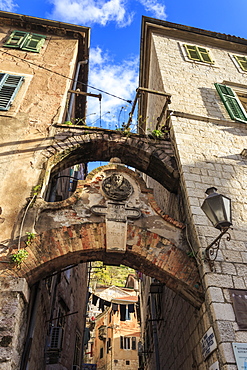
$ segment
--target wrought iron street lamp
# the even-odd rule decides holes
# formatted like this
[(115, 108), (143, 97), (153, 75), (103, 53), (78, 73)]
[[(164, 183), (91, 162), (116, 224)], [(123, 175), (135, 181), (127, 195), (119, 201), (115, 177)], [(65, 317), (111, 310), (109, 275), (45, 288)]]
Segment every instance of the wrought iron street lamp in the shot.
[[(231, 205), (231, 199), (216, 192), (217, 190), (214, 186), (206, 190), (207, 197), (204, 201), (201, 207), (203, 211), (211, 222), (213, 226), (221, 231), (220, 235), (206, 248), (205, 253), (206, 259), (209, 261), (214, 261), (217, 256), (220, 242), (223, 235), (226, 234), (229, 228), (232, 224)], [(230, 234), (228, 233), (227, 241), (231, 240), (230, 239)]]

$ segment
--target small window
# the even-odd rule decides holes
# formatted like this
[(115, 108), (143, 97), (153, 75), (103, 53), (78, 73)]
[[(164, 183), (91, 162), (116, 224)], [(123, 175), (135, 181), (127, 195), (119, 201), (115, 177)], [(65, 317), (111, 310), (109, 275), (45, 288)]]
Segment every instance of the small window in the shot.
[(130, 365), (130, 361), (128, 360), (126, 360), (126, 365)]
[(10, 36), (6, 43), (3, 45), (6, 47), (14, 48), (39, 53), (45, 41), (46, 36), (37, 34), (20, 31), (13, 31)]
[(63, 309), (59, 308), (58, 312), (57, 321), (57, 326), (60, 327), (64, 327), (65, 325), (65, 313)]
[(123, 349), (131, 349), (131, 339), (130, 337), (126, 337), (120, 336), (120, 348)]
[(136, 337), (132, 337), (132, 350), (136, 350)]
[(243, 56), (240, 56), (234, 55), (235, 60), (236, 60), (240, 67), (243, 71), (247, 71), (247, 57)]
[(103, 358), (104, 352), (103, 346), (101, 349), (100, 347), (100, 358)]
[(76, 329), (75, 343), (74, 354), (73, 365), (81, 366), (80, 365), (80, 361), (81, 355), (80, 357), (81, 351), (81, 333), (77, 330)]
[(247, 115), (244, 108), (243, 107), (237, 96), (234, 92), (231, 87), (221, 84), (216, 83), (215, 85), (216, 89), (219, 94), (221, 99), (227, 110), (231, 118), (231, 119), (246, 123), (247, 121)]
[(0, 73), (0, 110), (5, 111), (9, 110), (10, 107), (22, 83), (24, 79), (24, 77), (22, 76), (12, 75), (5, 73)]
[(214, 62), (211, 58), (207, 49), (200, 47), (192, 45), (185, 44), (184, 46), (186, 50), (188, 58), (195, 61), (198, 61), (206, 63), (213, 64)]
[(53, 277), (54, 276), (50, 276), (46, 278), (45, 281), (45, 286), (49, 294), (51, 294), (52, 285)]
[(107, 343), (107, 352), (108, 354), (111, 349), (111, 338), (108, 338)]

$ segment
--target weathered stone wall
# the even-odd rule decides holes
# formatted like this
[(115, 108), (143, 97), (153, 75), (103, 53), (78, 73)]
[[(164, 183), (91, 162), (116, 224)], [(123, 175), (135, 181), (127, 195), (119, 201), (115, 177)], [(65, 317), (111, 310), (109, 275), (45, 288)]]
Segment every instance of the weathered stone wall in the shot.
[[(82, 343), (85, 321), (87, 293), (87, 264), (80, 264), (67, 271), (53, 275), (50, 287), (45, 279), (40, 281), (36, 298), (35, 308), (29, 309), (29, 330), (26, 335), (26, 344), (31, 341), (31, 348), (27, 351), (25, 359), (28, 363), (28, 367), (31, 369), (43, 370), (44, 369), (50, 370), (55, 369), (72, 369), (75, 349), (76, 332), (80, 332), (81, 340), (79, 344), (82, 350)], [(63, 313), (69, 315), (60, 320), (60, 324), (63, 320), (63, 337), (61, 349), (58, 355), (58, 361), (53, 364), (49, 359), (50, 357), (49, 347), (51, 336), (51, 331), (53, 327), (58, 327), (59, 309), (63, 308)]]
[[(72, 27), (61, 23), (21, 16), (9, 13), (1, 12), (0, 47), (0, 54), (1, 72), (25, 77), (9, 111), (0, 111), (0, 155), (1, 159), (0, 170), (1, 183), (0, 194), (0, 252), (2, 257), (8, 254), (11, 240), (20, 234), (20, 226), (23, 220), (23, 210), (33, 195), (32, 189), (38, 184), (41, 174), (44, 170), (45, 159), (41, 152), (53, 141), (54, 129), (53, 124), (60, 123), (64, 121), (66, 102), (69, 97), (68, 92), (76, 67), (77, 58), (84, 56), (85, 60), (88, 56), (86, 34), (87, 30), (82, 27), (76, 26), (75, 34)], [(1, 284), (0, 306), (1, 318), (1, 325), (0, 348), (1, 363), (0, 367), (7, 370), (20, 368), (20, 358), (22, 351), (27, 319), (28, 294), (23, 292), (29, 290), (24, 278), (14, 279), (9, 276)], [(45, 43), (39, 53), (25, 51), (3, 46), (13, 30), (18, 30), (46, 35)], [(8, 257), (0, 266), (10, 266)], [(81, 41), (85, 35), (85, 43)], [(79, 45), (83, 48), (78, 51)], [(31, 368), (36, 368), (36, 364)]]
[[(200, 369), (207, 370), (209, 365), (203, 362), (201, 354), (201, 346), (200, 341), (207, 328), (208, 320), (205, 303), (200, 310), (194, 308), (165, 286), (162, 286), (161, 293), (155, 294), (150, 294), (150, 287), (151, 279), (148, 277), (143, 277), (142, 286), (141, 302), (142, 312), (142, 334), (144, 339), (148, 331), (149, 341), (149, 346), (147, 343), (147, 338), (143, 341), (144, 347), (144, 352), (143, 356), (145, 364), (145, 369), (155, 369), (159, 367), (161, 370), (166, 369)], [(156, 325), (158, 346), (155, 343), (154, 332), (153, 325)], [(155, 311), (152, 317), (151, 300), (154, 299)], [(217, 360), (215, 353), (210, 360), (210, 364)], [(159, 365), (155, 362), (158, 357)]]
[(68, 90), (71, 84), (71, 80), (56, 73), (73, 78), (79, 40), (71, 37), (52, 35), (47, 36), (44, 46), (39, 53), (27, 52), (10, 48), (1, 47), (13, 29), (3, 25), (0, 34), (0, 54), (1, 72), (20, 75), (26, 77), (9, 111), (0, 111), (0, 128), (1, 146), (0, 150), (2, 183), (0, 194), (2, 214), (1, 216), (3, 221), (0, 225), (1, 243), (10, 238), (20, 210), (25, 204), (27, 199), (31, 194), (31, 189), (36, 186), (42, 169), (44, 159), (40, 154), (43, 148), (49, 144), (52, 131), (52, 123), (62, 122), (65, 104)]
[[(188, 234), (192, 245), (196, 252), (205, 288), (206, 296), (205, 304), (198, 313), (198, 318), (194, 319), (189, 309), (189, 316), (193, 325), (197, 323), (192, 331), (189, 325), (185, 331), (184, 342), (190, 330), (198, 369), (206, 369), (215, 361), (217, 356), (221, 369), (228, 370), (236, 370), (236, 365), (231, 342), (246, 342), (246, 332), (240, 330), (237, 324), (229, 295), (229, 288), (246, 289), (247, 283), (246, 275), (247, 253), (246, 245), (247, 229), (245, 215), (247, 207), (246, 198), (246, 173), (247, 159), (240, 154), (246, 146), (246, 125), (235, 121), (231, 120), (220, 99), (213, 84), (224, 82), (244, 89), (247, 81), (247, 74), (238, 70), (231, 57), (232, 53), (240, 53), (244, 51), (244, 46), (233, 43), (226, 41), (218, 41), (210, 37), (194, 35), (190, 36), (190, 32), (184, 32), (183, 36), (169, 36), (154, 33), (152, 39), (156, 52), (151, 54), (157, 57), (165, 91), (172, 94), (170, 109), (174, 111), (171, 117), (171, 131), (172, 141), (176, 151), (181, 179), (181, 186), (188, 227)], [(200, 207), (205, 197), (204, 193), (207, 188), (215, 185), (219, 192), (232, 198), (233, 222), (232, 238), (230, 242), (223, 240), (214, 266), (216, 270), (210, 271), (208, 264), (203, 261), (203, 250), (219, 233), (209, 222)], [(182, 51), (183, 42), (208, 48), (216, 64), (210, 65), (186, 60)], [(198, 344), (203, 334), (211, 325), (215, 331), (218, 349), (203, 363)], [(187, 320), (188, 312), (184, 309), (187, 304), (183, 305), (182, 314), (176, 314), (175, 325), (170, 327), (169, 336), (173, 342), (177, 336), (178, 327)], [(169, 363), (165, 369), (177, 369), (179, 354), (174, 353), (175, 359)], [(156, 76), (157, 60), (151, 60), (151, 72)], [(192, 366), (188, 357), (182, 368), (190, 370)], [(148, 108), (158, 115), (159, 114), (154, 105)], [(163, 349), (172, 345), (168, 342)], [(171, 303), (169, 299), (165, 307)], [(181, 338), (179, 348), (182, 349)]]
[(29, 301), (29, 289), (25, 279), (5, 278), (0, 278), (0, 285), (1, 290), (0, 301), (1, 310), (0, 317), (0, 366), (2, 370), (19, 369), (20, 359), (20, 353), (23, 348), (23, 342), (25, 334), (27, 317), (26, 312), (27, 304)]

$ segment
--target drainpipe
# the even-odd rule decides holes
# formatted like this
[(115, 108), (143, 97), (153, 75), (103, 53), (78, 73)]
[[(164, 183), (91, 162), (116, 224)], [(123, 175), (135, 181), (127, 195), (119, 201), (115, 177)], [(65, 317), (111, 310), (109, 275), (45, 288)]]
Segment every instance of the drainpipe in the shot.
[(80, 369), (82, 369), (82, 368), (84, 361), (85, 356), (84, 339), (85, 336), (86, 320), (88, 310), (89, 298), (89, 291), (91, 276), (92, 263), (90, 262), (89, 262), (87, 267), (88, 271), (87, 282), (87, 289), (86, 294), (87, 294), (86, 298), (84, 314), (83, 313), (84, 324), (84, 328), (82, 338), (82, 352), (81, 350), (82, 356), (82, 361)]
[(31, 349), (32, 342), (35, 328), (37, 313), (38, 308), (40, 301), (39, 302), (40, 290), (40, 282), (38, 282), (34, 287), (33, 297), (33, 301), (31, 311), (29, 325), (23, 352), (20, 370), (28, 370), (29, 368), (29, 356)]
[[(78, 78), (81, 66), (84, 65), (86, 65), (88, 62), (88, 60), (84, 60), (86, 61), (80, 61), (78, 62), (75, 76), (73, 84), (72, 90), (76, 90), (77, 82), (78, 82)], [(75, 94), (71, 94), (71, 96), (69, 104), (68, 112), (66, 117), (66, 121), (69, 121), (71, 118), (72, 111), (74, 103), (75, 98)]]
[(155, 309), (155, 301), (154, 296), (153, 294), (149, 294), (151, 295), (150, 299), (151, 307), (151, 314), (152, 328), (154, 344), (154, 349), (156, 366), (155, 368), (156, 370), (160, 370), (160, 365), (159, 346), (158, 336), (157, 323), (157, 319)]

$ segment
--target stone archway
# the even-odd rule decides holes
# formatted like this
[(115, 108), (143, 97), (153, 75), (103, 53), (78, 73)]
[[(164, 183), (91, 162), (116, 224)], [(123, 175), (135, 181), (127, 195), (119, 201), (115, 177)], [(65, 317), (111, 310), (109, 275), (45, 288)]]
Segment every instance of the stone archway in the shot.
[(37, 235), (28, 248), (29, 256), (19, 269), (7, 268), (1, 274), (23, 277), (31, 284), (48, 274), (71, 264), (96, 260), (125, 264), (158, 279), (197, 308), (201, 305), (203, 297), (198, 270), (194, 258), (188, 257), (188, 247), (184, 241), (183, 234), (183, 224), (162, 213), (155, 202), (151, 191), (147, 189), (142, 179), (134, 172), (122, 165), (113, 163), (94, 171), (85, 181), (79, 182), (77, 189), (73, 196), (61, 202), (51, 203), (38, 199), (28, 213), (28, 223), (25, 227), (34, 229)]
[(149, 175), (170, 191), (176, 193), (178, 189), (178, 182), (179, 176), (173, 148), (170, 140), (159, 140), (142, 135), (132, 134), (125, 136), (120, 131), (101, 129), (95, 129), (84, 127), (74, 127), (69, 129), (67, 126), (57, 128), (53, 144), (44, 151), (44, 156), (49, 159), (52, 172), (54, 173), (59, 171), (74, 164), (93, 161), (108, 161), (113, 157), (119, 157), (123, 163)]

